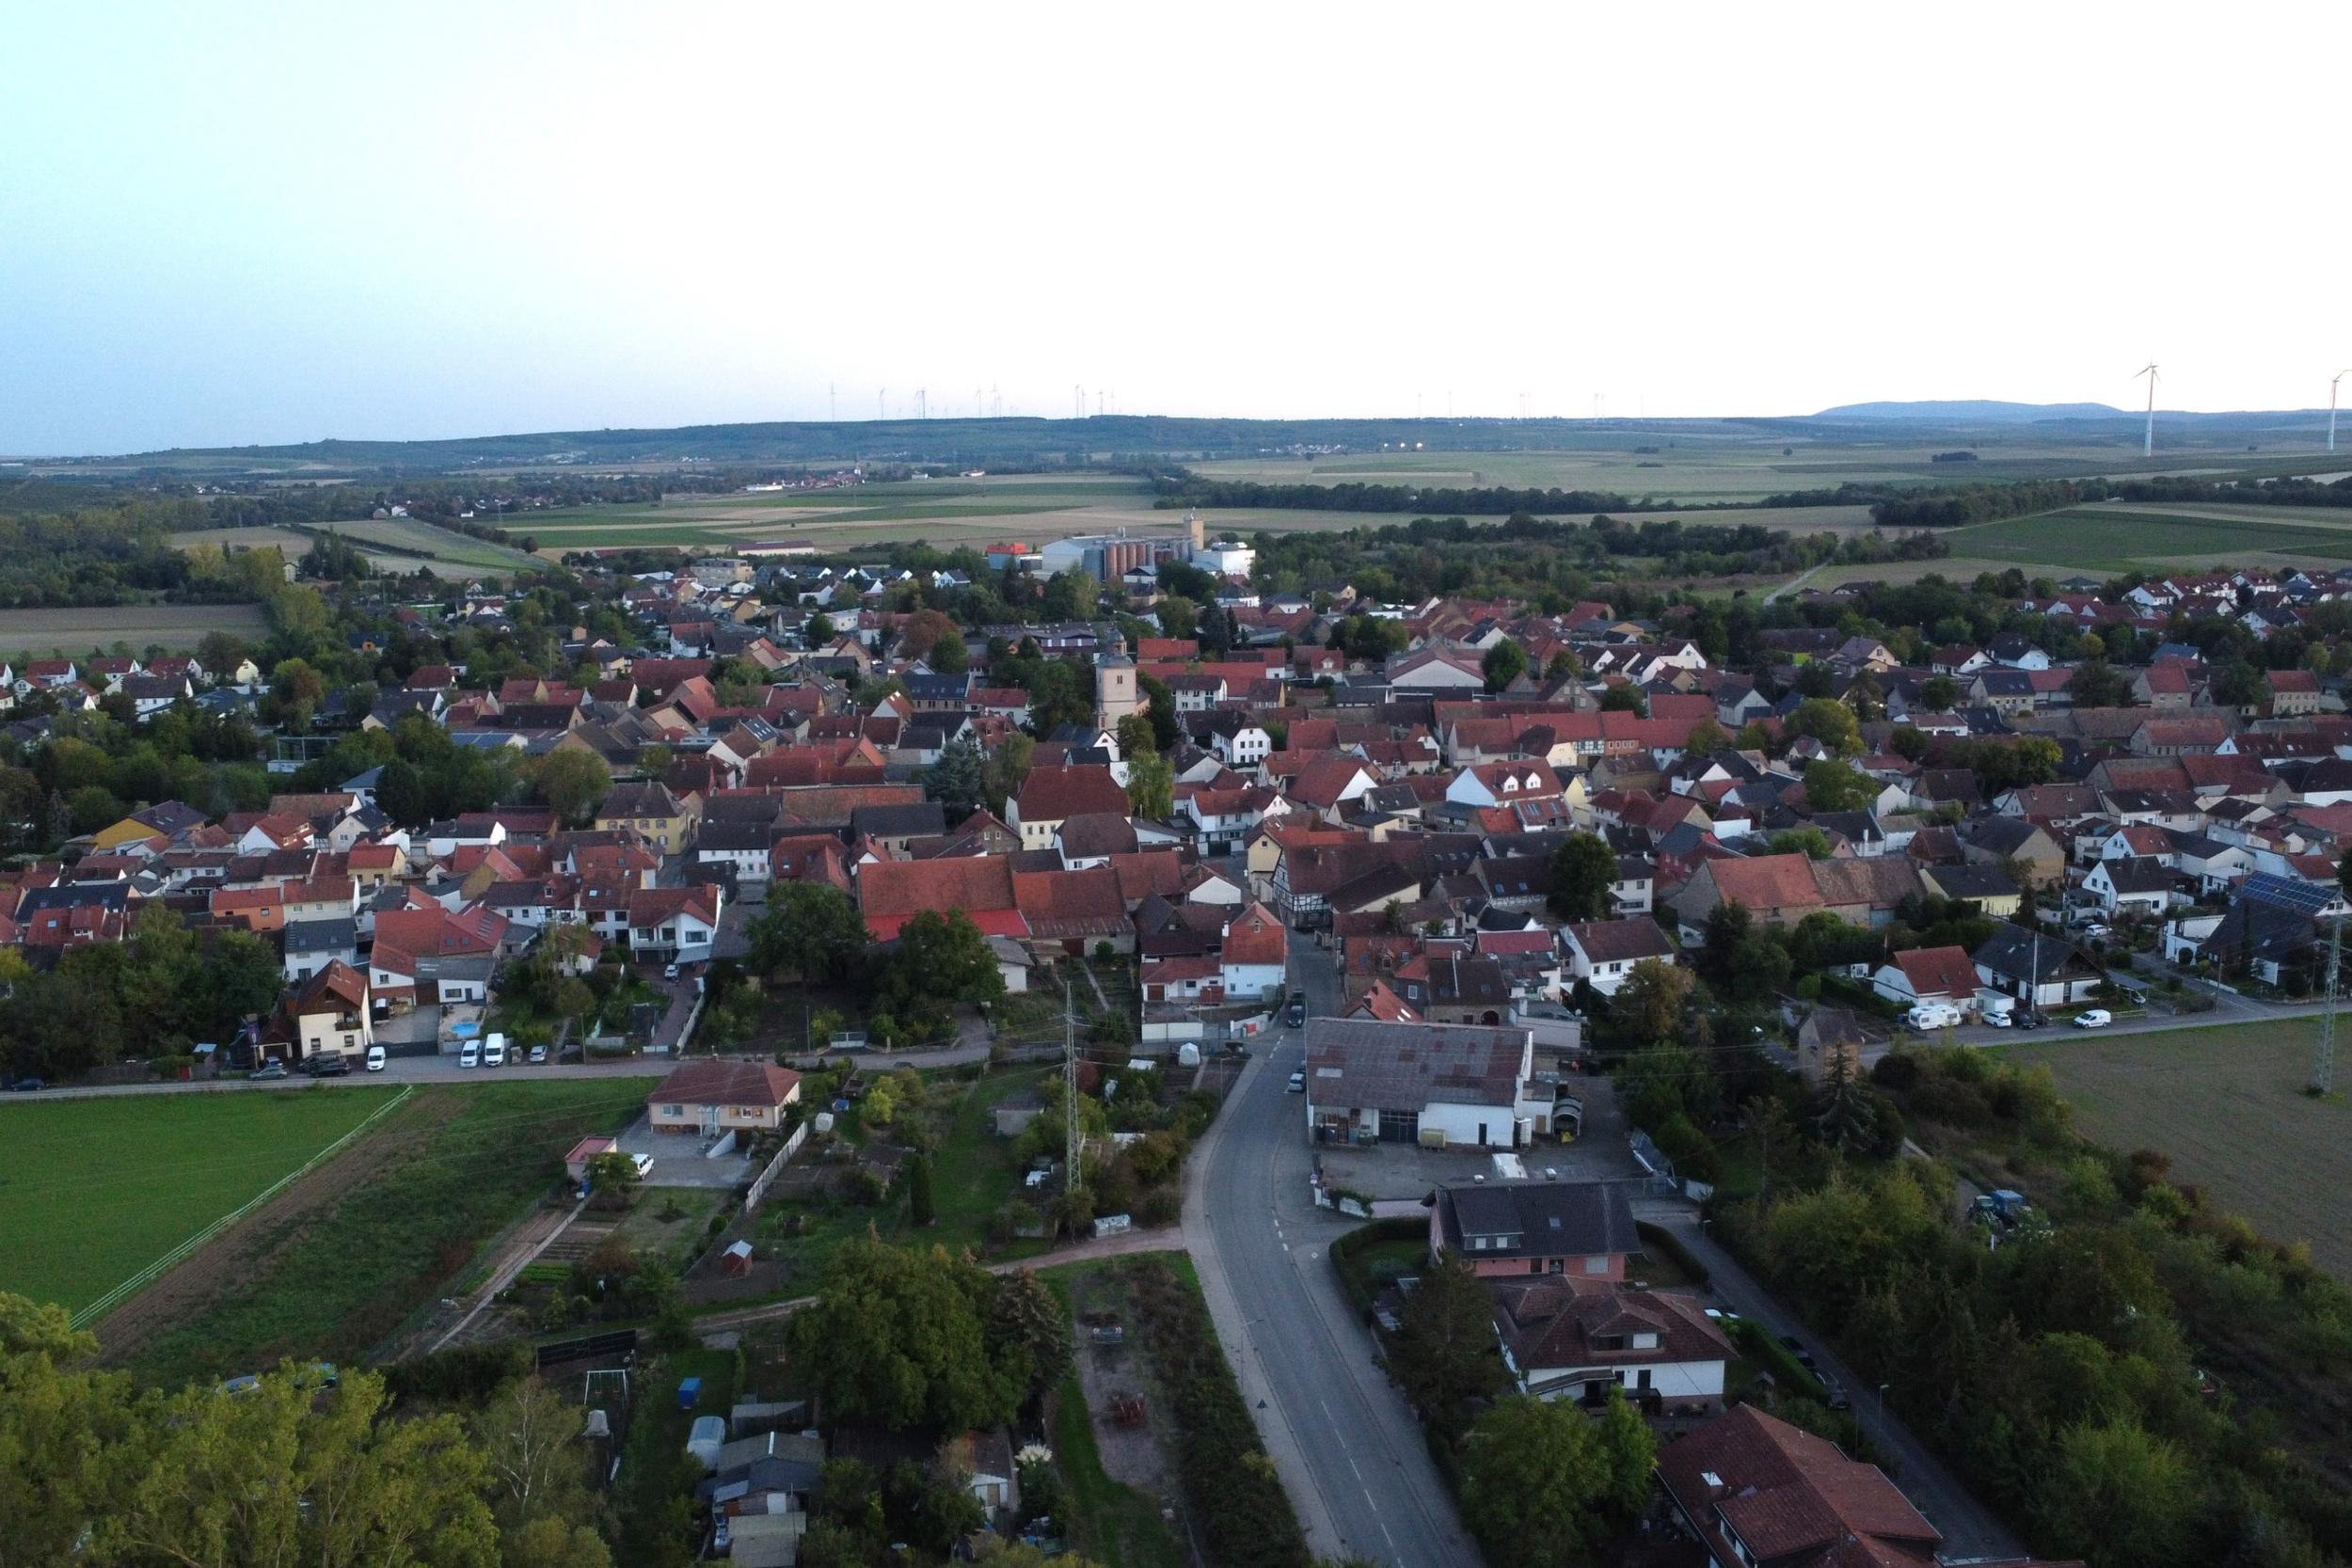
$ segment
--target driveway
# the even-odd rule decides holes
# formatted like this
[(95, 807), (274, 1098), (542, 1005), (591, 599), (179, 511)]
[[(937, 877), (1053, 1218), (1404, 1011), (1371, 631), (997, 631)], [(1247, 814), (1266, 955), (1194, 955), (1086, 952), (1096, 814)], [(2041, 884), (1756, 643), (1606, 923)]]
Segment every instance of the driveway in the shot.
[(642, 1181), (646, 1187), (730, 1188), (748, 1180), (752, 1173), (748, 1162), (735, 1152), (710, 1159), (703, 1152), (713, 1141), (695, 1134), (663, 1134), (653, 1132), (648, 1117), (641, 1116), (615, 1136), (619, 1151), (633, 1155), (644, 1154), (654, 1162)]
[(1881, 1452), (1891, 1456), (1898, 1470), (1894, 1481), (1945, 1537), (1938, 1553), (1943, 1560), (2021, 1558), (2026, 1548), (1928, 1449), (1901, 1422), (1883, 1412), (1875, 1386), (1856, 1374), (1765, 1291), (1728, 1252), (1710, 1239), (1691, 1206), (1669, 1200), (1637, 1197), (1634, 1201), (1636, 1217), (1672, 1231), (1708, 1269), (1713, 1295), (1725, 1307), (1754, 1320), (1772, 1335), (1795, 1335), (1814, 1354), (1820, 1370), (1837, 1379), (1846, 1388), (1857, 1424)]
[[(1386, 1143), (1368, 1146), (1321, 1145), (1316, 1149), (1327, 1186), (1384, 1200), (1422, 1200), (1439, 1183), (1462, 1183), (1494, 1175), (1493, 1150), (1466, 1147), (1426, 1148), (1414, 1144)], [(1585, 1077), (1573, 1080), (1574, 1090), (1584, 1101), (1583, 1133), (1573, 1143), (1538, 1142), (1517, 1151), (1530, 1176), (1573, 1180), (1608, 1180), (1641, 1176), (1641, 1168), (1631, 1156), (1614, 1102), (1613, 1086), (1606, 1078)]]
[[(1375, 1344), (1341, 1292), (1327, 1247), (1354, 1224), (1313, 1206), (1309, 1181), (1312, 1159), (1298, 1099), (1285, 1092), (1286, 1076), (1304, 1063), (1299, 1032), (1277, 1029), (1252, 1057), (1187, 1169), (1184, 1228), (1216, 1329), (1315, 1555), (1428, 1568), (1481, 1561), (1429, 1457), (1417, 1418), (1375, 1362)], [(1325, 952), (1308, 947), (1295, 958), (1292, 983), (1308, 993), (1311, 1017), (1336, 1014), (1340, 984)]]

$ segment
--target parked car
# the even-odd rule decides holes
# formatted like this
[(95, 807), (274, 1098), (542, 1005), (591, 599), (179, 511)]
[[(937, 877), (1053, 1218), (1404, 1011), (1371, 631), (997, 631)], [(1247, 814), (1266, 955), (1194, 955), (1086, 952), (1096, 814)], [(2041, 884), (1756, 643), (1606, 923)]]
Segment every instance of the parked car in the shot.
[(1287, 1084), (1287, 1091), (1294, 1093), (1303, 1093), (1306, 1086), (1306, 1076), (1303, 1070), (1290, 1073)]
[(528, 1062), (532, 1065), (543, 1065), (548, 1060), (548, 1047), (544, 1044), (535, 1044), (529, 1050)]
[(42, 1079), (33, 1076), (24, 1076), (9, 1082), (7, 1086), (10, 1092), (39, 1092), (46, 1086)]
[(1302, 992), (1293, 992), (1288, 1001), (1284, 1015), (1284, 1022), (1291, 1027), (1303, 1027), (1307, 1020), (1307, 1000)]
[(1988, 1026), (2000, 1029), (2010, 1029), (2015, 1025), (2015, 1014), (2011, 1011), (1985, 1011), (1980, 1016), (1980, 1022)]
[(311, 1076), (320, 1078), (348, 1075), (351, 1069), (347, 1059), (341, 1052), (324, 1052), (313, 1056), (307, 1065), (307, 1069)]
[(258, 1082), (282, 1080), (291, 1076), (283, 1060), (274, 1058), (265, 1062), (251, 1074), (251, 1081)]
[(666, 980), (675, 980), (678, 978), (680, 972), (679, 965), (674, 961), (665, 965), (662, 977)]
[(473, 1069), (481, 1066), (481, 1048), (477, 1042), (469, 1041), (464, 1044), (460, 1053), (458, 1064), (461, 1069)]
[(484, 1050), (483, 1063), (485, 1068), (502, 1068), (507, 1062), (507, 1047), (502, 1035), (493, 1035)]
[(640, 1180), (648, 1175), (654, 1164), (653, 1157), (640, 1152), (630, 1156)]
[(1703, 1308), (1707, 1317), (1720, 1323), (1736, 1323), (1741, 1321), (1740, 1315), (1730, 1310), (1712, 1307)]
[(2021, 1011), (2012, 1014), (2010, 1026), (2019, 1030), (2030, 1031), (2045, 1027), (2048, 1021), (2046, 1017), (2037, 1012)]
[(2105, 1027), (2112, 1022), (2112, 1015), (2106, 1009), (2092, 1008), (2077, 1015), (2071, 1021), (2074, 1027), (2086, 1029)]
[(370, 1072), (379, 1072), (385, 1070), (387, 1066), (387, 1054), (384, 1047), (377, 1045), (368, 1047), (365, 1057), (365, 1069)]

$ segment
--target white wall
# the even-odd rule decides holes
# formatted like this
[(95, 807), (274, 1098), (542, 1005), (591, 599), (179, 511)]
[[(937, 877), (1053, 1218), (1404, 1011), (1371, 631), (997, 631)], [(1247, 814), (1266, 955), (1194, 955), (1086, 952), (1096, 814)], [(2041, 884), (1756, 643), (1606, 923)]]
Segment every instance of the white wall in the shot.
[[(1719, 1360), (1683, 1363), (1672, 1362), (1613, 1366), (1609, 1368), (1529, 1368), (1525, 1385), (1547, 1400), (1580, 1395), (1581, 1383), (1616, 1374), (1621, 1386), (1630, 1394), (1639, 1391), (1640, 1373), (1647, 1370), (1652, 1379), (1650, 1386), (1668, 1402), (1702, 1399), (1720, 1400), (1724, 1393), (1724, 1362)], [(1572, 1383), (1558, 1382), (1572, 1375), (1580, 1381)]]
[(1228, 998), (1237, 1003), (1246, 1002), (1272, 991), (1279, 991), (1286, 982), (1285, 967), (1278, 964), (1227, 964), (1222, 967), (1223, 982)]
[(1424, 1133), (1434, 1130), (1444, 1132), (1449, 1146), (1479, 1146), (1479, 1125), (1486, 1125), (1486, 1145), (1507, 1148), (1514, 1144), (1515, 1114), (1506, 1106), (1453, 1104), (1434, 1102), (1423, 1106), (1419, 1126)]

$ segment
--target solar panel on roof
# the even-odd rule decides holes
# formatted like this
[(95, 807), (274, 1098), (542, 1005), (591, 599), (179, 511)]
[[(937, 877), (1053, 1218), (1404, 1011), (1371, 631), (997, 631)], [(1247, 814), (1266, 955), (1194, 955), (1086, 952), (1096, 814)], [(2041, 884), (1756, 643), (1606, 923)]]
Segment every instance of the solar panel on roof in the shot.
[(2316, 915), (2336, 897), (2336, 890), (2328, 886), (2304, 882), (2265, 873), (2257, 873), (2249, 877), (2241, 886), (2241, 895), (2250, 900), (2290, 910), (2308, 915)]

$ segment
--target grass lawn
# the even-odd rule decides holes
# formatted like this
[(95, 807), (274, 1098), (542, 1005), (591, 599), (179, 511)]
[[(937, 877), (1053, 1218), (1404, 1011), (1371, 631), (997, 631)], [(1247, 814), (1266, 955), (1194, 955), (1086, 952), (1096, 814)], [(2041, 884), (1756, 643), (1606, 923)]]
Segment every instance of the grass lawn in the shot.
[(0, 1111), (0, 1289), (78, 1309), (268, 1188), (384, 1106), (395, 1090), (321, 1085), (303, 1090), (159, 1094), (49, 1101), (13, 1097)]
[[(630, 1422), (610, 1498), (620, 1525), (623, 1560), (674, 1560), (663, 1549), (665, 1544), (683, 1545), (682, 1529), (674, 1543), (671, 1528), (679, 1522), (670, 1508), (701, 1476), (701, 1465), (683, 1452), (694, 1418), (714, 1415), (723, 1418), (736, 1400), (739, 1361), (735, 1352), (693, 1349), (666, 1354), (649, 1363), (634, 1380)], [(689, 1376), (702, 1379), (697, 1401), (691, 1409), (679, 1406), (678, 1385)]]
[(357, 1362), (466, 1269), (476, 1252), (547, 1193), (561, 1175), (561, 1157), (581, 1134), (618, 1127), (638, 1108), (652, 1079), (599, 1078), (426, 1088), (390, 1115), (359, 1148), (377, 1160), (365, 1178), (313, 1211), (251, 1238), (225, 1237), (220, 1244), (243, 1247), (250, 1268), (199, 1313), (151, 1338), (131, 1357), (135, 1369), (161, 1382), (250, 1370), (289, 1355)]
[[(2352, 1180), (2352, 1108), (2342, 1092), (2323, 1101), (2304, 1095), (2318, 1033), (2317, 1020), (2283, 1020), (2118, 1036), (2069, 1032), (2007, 1045), (2011, 1059), (2048, 1064), (2085, 1134), (2115, 1149), (2154, 1148), (2171, 1157), (2173, 1180), (2198, 1184), (2275, 1241), (2310, 1243), (2314, 1259), (2344, 1278), (2352, 1278), (2352, 1235), (2342, 1194)], [(2352, 1080), (2352, 1068), (2340, 1067), (2339, 1084)]]
[[(952, 1254), (967, 1248), (993, 1258), (1023, 1258), (1047, 1250), (1045, 1239), (1018, 1240), (1000, 1245), (990, 1243), (986, 1228), (993, 1212), (1020, 1191), (1021, 1167), (1013, 1139), (998, 1136), (993, 1126), (993, 1110), (1008, 1099), (1044, 1083), (1056, 1069), (1049, 1066), (993, 1070), (965, 1085), (934, 1077), (933, 1093), (957, 1093), (933, 1156), (934, 1225), (920, 1232), (911, 1225), (905, 1172), (880, 1204), (869, 1207), (828, 1194), (820, 1196), (778, 1196), (761, 1209), (769, 1247), (791, 1271), (790, 1290), (814, 1289), (829, 1258), (844, 1243), (872, 1231), (895, 1244), (943, 1245)], [(867, 1135), (854, 1109), (835, 1123), (843, 1137), (863, 1141)], [(803, 1227), (797, 1236), (787, 1234), (789, 1217), (798, 1214)]]
[(734, 1196), (730, 1189), (694, 1188), (646, 1188), (639, 1191), (635, 1203), (612, 1233), (614, 1239), (681, 1272), (704, 1241), (709, 1217), (732, 1204)]

